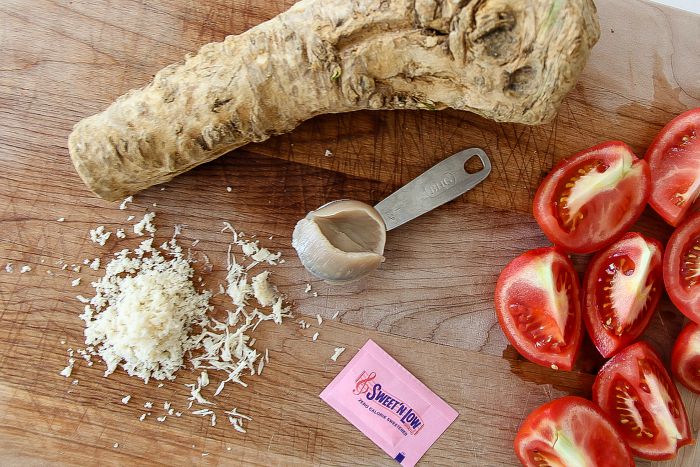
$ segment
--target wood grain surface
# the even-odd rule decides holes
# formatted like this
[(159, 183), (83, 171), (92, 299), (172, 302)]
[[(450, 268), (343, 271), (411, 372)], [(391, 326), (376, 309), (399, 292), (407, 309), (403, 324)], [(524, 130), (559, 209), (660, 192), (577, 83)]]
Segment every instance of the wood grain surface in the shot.
[[(538, 182), (558, 159), (605, 139), (623, 139), (641, 155), (661, 125), (682, 110), (700, 105), (700, 55), (697, 36), (700, 17), (636, 0), (607, 0), (598, 4), (603, 34), (579, 83), (552, 124), (535, 127), (495, 123), (461, 112), (367, 112), (319, 117), (290, 133), (240, 150), (136, 196), (136, 202), (125, 210), (91, 196), (74, 172), (67, 155), (66, 138), (74, 122), (101, 109), (126, 90), (145, 84), (157, 70), (210, 41), (243, 31), (291, 6), (291, 0), (32, 1), (4, 0), (0, 5), (0, 174), (0, 458), (5, 465), (73, 464), (395, 465), (390, 459), (317, 397), (319, 393), (369, 337), (375, 340), (461, 414), (424, 458), (423, 465), (514, 465), (512, 442), (522, 418), (543, 402), (567, 393), (587, 395), (601, 359), (588, 341), (574, 372), (557, 372), (526, 362), (509, 347), (495, 320), (492, 298), (496, 277), (505, 264), (523, 251), (547, 243), (528, 211)], [(89, 241), (88, 230), (102, 224), (110, 231), (128, 226), (127, 215), (141, 216), (146, 211), (157, 211), (158, 239), (170, 238), (175, 224), (185, 224), (181, 241), (198, 258), (209, 257), (214, 267), (210, 272), (196, 264), (206, 287), (216, 289), (225, 275), (225, 253), (231, 236), (220, 232), (224, 219), (283, 253), (288, 261), (272, 271), (279, 286), (295, 303), (296, 315), (325, 316), (324, 324), (302, 331), (295, 322), (258, 327), (258, 346), (270, 348), (270, 362), (261, 376), (249, 379), (250, 388), (229, 388), (216, 400), (220, 409), (235, 407), (253, 417), (246, 434), (189, 414), (157, 423), (165, 400), (181, 411), (186, 407), (186, 387), (195, 377), (188, 369), (160, 388), (126, 376), (121, 370), (105, 379), (101, 362), (89, 367), (79, 360), (71, 379), (57, 374), (66, 365), (66, 348), (81, 346), (83, 331), (77, 294), (87, 295), (103, 270), (61, 271), (60, 261), (79, 264), (88, 257), (107, 261), (114, 251), (138, 244), (134, 236), (99, 247)], [(309, 210), (337, 197), (376, 202), (448, 154), (469, 146), (484, 146), (495, 166), (490, 179), (464, 197), (390, 233), (386, 250), (387, 262), (367, 280), (347, 288), (332, 287), (312, 279), (302, 268), (289, 244), (292, 225)], [(645, 337), (666, 357), (684, 320), (665, 298)], [(654, 213), (646, 212), (637, 227), (665, 241), (671, 231)], [(700, 426), (700, 399), (682, 390), (696, 437)], [(684, 448), (671, 465), (700, 466), (698, 445)], [(153, 416), (139, 423), (145, 401), (154, 402)], [(335, 364), (328, 358), (339, 345), (348, 349)], [(319, 297), (303, 292), (308, 281)], [(219, 296), (214, 301), (220, 311), (227, 305)], [(14, 273), (4, 272), (6, 262), (14, 263)], [(119, 402), (127, 393), (133, 395), (129, 405)], [(587, 258), (575, 257), (581, 271)], [(33, 269), (20, 275), (22, 264)]]

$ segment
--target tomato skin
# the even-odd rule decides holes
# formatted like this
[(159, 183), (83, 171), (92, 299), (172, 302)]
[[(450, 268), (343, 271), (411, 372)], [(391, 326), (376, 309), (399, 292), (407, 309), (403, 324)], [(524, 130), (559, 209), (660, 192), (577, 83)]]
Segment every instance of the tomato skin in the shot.
[[(600, 369), (593, 386), (593, 399), (610, 418), (617, 429), (628, 444), (633, 454), (639, 457), (654, 460), (666, 460), (674, 458), (679, 448), (693, 442), (686, 410), (677, 389), (656, 353), (646, 342), (640, 341), (622, 350), (611, 359)], [(642, 422), (643, 436), (637, 436), (636, 422), (640, 418)], [(669, 400), (659, 400), (653, 391), (663, 392)], [(677, 430), (677, 435), (672, 434), (670, 430)], [(628, 407), (634, 407), (634, 414)]]
[[(700, 107), (685, 112), (677, 116), (663, 127), (647, 150), (645, 157), (650, 166), (652, 182), (649, 203), (656, 212), (668, 223), (673, 226), (677, 226), (684, 218), (700, 193), (700, 125)], [(678, 197), (677, 193), (684, 193), (685, 197)]]
[(692, 322), (686, 325), (679, 335), (674, 345), (672, 356), (671, 365), (672, 372), (676, 379), (680, 382), (687, 388), (695, 393), (700, 394), (700, 326)]
[[(556, 247), (546, 247), (529, 251), (516, 258), (505, 267), (498, 279), (495, 295), (495, 307), (500, 326), (507, 338), (519, 353), (530, 361), (550, 368), (568, 371), (572, 368), (580, 347), (583, 331), (578, 277), (568, 256)], [(554, 349), (544, 335), (536, 342), (522, 328), (537, 322), (549, 325), (548, 329), (561, 330), (554, 325), (555, 316), (561, 312), (561, 307), (551, 306), (547, 308), (547, 298), (552, 296), (546, 294), (547, 286), (559, 279), (566, 280), (567, 288), (565, 292), (568, 306), (562, 340), (564, 344)], [(526, 315), (515, 315), (525, 309)], [(540, 313), (529, 313), (533, 309)]]
[[(700, 276), (696, 277), (697, 283), (686, 280), (681, 276), (689, 274), (686, 265), (688, 261), (694, 262), (696, 268), (700, 268), (700, 212), (697, 212), (686, 219), (674, 232), (669, 240), (664, 257), (663, 274), (667, 292), (673, 303), (683, 314), (696, 323), (700, 323)], [(688, 255), (695, 255), (694, 259)]]
[[(592, 341), (603, 357), (608, 358), (637, 339), (646, 329), (657, 306), (663, 291), (662, 266), (663, 246), (658, 240), (630, 231), (618, 241), (595, 255), (590, 261), (586, 271), (583, 286), (583, 314), (585, 326)], [(637, 264), (643, 254), (642, 247), (646, 247), (650, 253), (648, 274), (644, 280), (645, 284), (652, 284), (647, 296), (646, 307), (627, 330), (619, 334), (614, 331), (614, 325), (606, 327), (603, 318), (607, 310), (614, 317), (615, 308), (609, 296), (604, 294), (603, 289), (617, 286), (604, 280), (610, 277), (607, 269), (612, 264), (616, 264), (622, 258), (628, 263)], [(623, 274), (619, 268), (614, 278), (624, 280), (617, 274)], [(605, 295), (605, 300), (601, 300), (601, 295)], [(633, 275), (638, 272), (635, 268)]]
[[(638, 159), (628, 145), (619, 141), (610, 141), (588, 148), (558, 163), (541, 183), (535, 195), (533, 206), (533, 212), (536, 220), (547, 237), (556, 245), (568, 252), (581, 253), (592, 253), (616, 241), (636, 222), (646, 206), (650, 190), (650, 171), (646, 161)], [(583, 219), (573, 231), (569, 231), (562, 225), (563, 221), (558, 211), (565, 187), (577, 174), (578, 169), (587, 165), (599, 163), (603, 166), (612, 166), (623, 161), (629, 166), (621, 179), (611, 188), (602, 191), (582, 206)], [(595, 209), (607, 209), (602, 217)]]
[[(543, 464), (533, 457), (538, 456), (545, 456), (556, 460), (550, 464), (566, 465), (566, 459), (562, 459), (552, 445), (556, 444), (554, 434), (564, 433), (567, 438), (574, 441), (575, 448), (585, 456), (586, 465), (593, 467), (621, 467), (634, 465), (631, 451), (606, 414), (592, 402), (576, 396), (566, 396), (548, 402), (531, 412), (522, 423), (514, 441), (515, 452), (521, 463), (527, 467), (538, 467)], [(585, 440), (577, 439), (577, 435), (582, 436)]]

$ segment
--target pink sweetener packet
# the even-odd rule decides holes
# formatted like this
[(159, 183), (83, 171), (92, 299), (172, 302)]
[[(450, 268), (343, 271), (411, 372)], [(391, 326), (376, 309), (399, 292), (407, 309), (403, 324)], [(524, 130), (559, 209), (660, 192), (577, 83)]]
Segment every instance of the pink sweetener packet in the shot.
[(458, 413), (410, 373), (371, 339), (367, 342), (319, 396), (349, 421), (385, 452), (403, 466), (414, 466), (430, 447), (457, 417)]

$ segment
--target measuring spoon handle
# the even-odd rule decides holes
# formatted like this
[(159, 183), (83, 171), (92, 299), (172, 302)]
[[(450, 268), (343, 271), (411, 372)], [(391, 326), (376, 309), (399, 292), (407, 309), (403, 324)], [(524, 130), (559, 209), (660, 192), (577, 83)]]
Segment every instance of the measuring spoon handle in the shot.
[[(485, 152), (479, 148), (469, 148), (455, 154), (440, 162), (377, 204), (375, 208), (380, 214), (385, 223), (387, 230), (391, 230), (432, 210), (458, 197), (473, 188), (488, 177), (491, 171), (491, 163)], [(479, 171), (471, 174), (466, 171), (465, 164), (471, 157), (478, 157), (484, 167)]]

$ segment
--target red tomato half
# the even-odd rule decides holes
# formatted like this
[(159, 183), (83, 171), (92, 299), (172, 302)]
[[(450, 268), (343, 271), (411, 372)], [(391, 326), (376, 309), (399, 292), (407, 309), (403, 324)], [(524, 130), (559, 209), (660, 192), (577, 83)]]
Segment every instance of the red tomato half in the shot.
[(581, 342), (582, 330), (578, 279), (570, 259), (554, 246), (529, 251), (518, 257), (506, 266), (499, 277), (496, 287), (495, 304), (498, 319), (503, 332), (519, 353), (532, 362), (555, 369), (571, 370)]
[(700, 212), (692, 215), (680, 226), (674, 232), (668, 242), (664, 259), (664, 280), (669, 297), (678, 309), (690, 319), (700, 324)]
[(638, 342), (621, 351), (605, 364), (599, 372), (593, 386), (593, 399), (611, 418), (616, 427), (635, 455), (652, 460), (671, 459), (675, 456), (679, 448), (692, 442), (688, 418), (684, 406), (677, 389), (654, 350), (644, 342)]
[(662, 264), (663, 250), (661, 243), (655, 239), (647, 238), (638, 233), (628, 233), (620, 240), (594, 256), (588, 266), (584, 281), (584, 321), (590, 337), (602, 356), (607, 358), (637, 339), (646, 328), (663, 292)]
[(534, 201), (534, 216), (546, 236), (554, 243), (567, 251), (582, 253), (594, 252), (613, 242), (626, 232), (641, 214), (646, 204), (650, 187), (650, 172), (646, 162), (637, 158), (629, 146), (621, 142), (607, 142), (582, 151), (559, 163), (542, 182), (536, 193)]
[(677, 116), (662, 129), (648, 149), (645, 156), (651, 170), (652, 185), (649, 203), (670, 225), (677, 226), (685, 216), (700, 194), (700, 107)]
[(567, 396), (547, 403), (534, 410), (523, 422), (517, 434), (514, 444), (516, 455), (524, 466), (533, 467), (549, 466), (556, 467), (581, 466), (594, 467), (621, 467), (634, 465), (630, 450), (607, 416), (592, 402), (576, 396)]
[(693, 323), (688, 323), (679, 335), (673, 349), (671, 369), (677, 380), (690, 390), (696, 393), (700, 394), (700, 325)]

